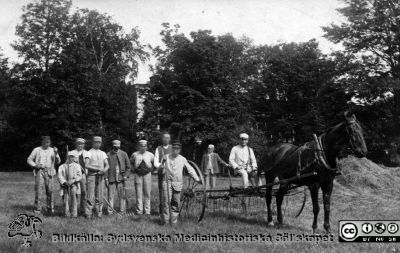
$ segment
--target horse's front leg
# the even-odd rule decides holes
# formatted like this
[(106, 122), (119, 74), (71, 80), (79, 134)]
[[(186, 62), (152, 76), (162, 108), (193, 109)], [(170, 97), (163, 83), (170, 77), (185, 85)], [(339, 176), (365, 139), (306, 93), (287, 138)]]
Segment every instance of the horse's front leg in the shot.
[(314, 218), (312, 226), (313, 231), (314, 235), (317, 231), (318, 225), (318, 216), (320, 208), (319, 207), (318, 198), (318, 194), (320, 186), (319, 184), (313, 184), (309, 186), (310, 193), (312, 201)]
[(273, 220), (271, 207), (272, 199), (272, 184), (274, 180), (273, 175), (270, 173), (265, 173), (266, 183), (267, 185), (270, 184), (266, 189), (266, 200), (268, 216), (268, 226), (272, 226), (274, 225)]
[(283, 200), (285, 195), (287, 191), (287, 186), (284, 186), (280, 185), (280, 187), (276, 195), (277, 214), (277, 217), (278, 225), (282, 225), (283, 223), (282, 206)]
[(327, 182), (321, 185), (323, 195), (324, 215), (324, 225), (323, 225), (325, 229), (327, 234), (331, 233), (330, 232), (330, 208), (331, 196), (333, 188), (333, 180), (329, 182)]

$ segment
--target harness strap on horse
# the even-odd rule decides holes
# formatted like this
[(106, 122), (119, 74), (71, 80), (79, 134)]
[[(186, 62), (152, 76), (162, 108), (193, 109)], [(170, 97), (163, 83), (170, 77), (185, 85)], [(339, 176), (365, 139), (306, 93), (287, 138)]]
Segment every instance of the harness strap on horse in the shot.
[(321, 136), (317, 137), (316, 134), (313, 134), (313, 137), (316, 144), (315, 153), (317, 160), (318, 164), (323, 168), (332, 171), (336, 170), (332, 168), (331, 168), (328, 163), (326, 159), (326, 156), (323, 147), (321, 139)]

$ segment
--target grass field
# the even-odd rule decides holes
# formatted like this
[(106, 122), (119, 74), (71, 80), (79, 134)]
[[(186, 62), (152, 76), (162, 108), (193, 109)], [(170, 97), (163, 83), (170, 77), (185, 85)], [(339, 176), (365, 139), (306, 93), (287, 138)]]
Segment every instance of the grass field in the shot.
[[(241, 214), (215, 214), (209, 213), (201, 223), (188, 219), (182, 219), (178, 225), (172, 227), (159, 225), (156, 177), (153, 177), (152, 215), (145, 217), (129, 217), (105, 216), (101, 219), (86, 220), (82, 217), (75, 219), (69, 219), (62, 217), (61, 208), (61, 200), (57, 190), (56, 197), (56, 215), (52, 217), (39, 215), (43, 222), (39, 226), (43, 233), (42, 239), (33, 240), (32, 247), (24, 251), (31, 252), (248, 252), (377, 252), (400, 252), (400, 244), (347, 244), (339, 243), (337, 237), (338, 227), (338, 221), (342, 219), (400, 219), (398, 189), (373, 187), (360, 188), (360, 184), (348, 186), (345, 179), (338, 179), (339, 183), (335, 183), (334, 193), (332, 197), (331, 212), (331, 225), (333, 229), (334, 238), (333, 242), (237, 242), (141, 242), (113, 243), (104, 242), (98, 243), (52, 243), (52, 234), (90, 233), (106, 235), (110, 233), (118, 234), (149, 235), (171, 235), (183, 233), (188, 235), (201, 234), (237, 234), (242, 235), (261, 234), (274, 236), (280, 233), (311, 234), (312, 213), (310, 200), (307, 201), (305, 210), (299, 218), (285, 217), (284, 226), (280, 228), (268, 227), (265, 219), (266, 215), (264, 209), (246, 216)], [(22, 242), (22, 237), (7, 238), (7, 225), (20, 213), (32, 214), (34, 193), (33, 174), (28, 172), (16, 172), (14, 173), (0, 173), (0, 185), (1, 189), (0, 204), (0, 252), (24, 252), (20, 246)], [(128, 181), (128, 188), (131, 209), (134, 201), (133, 181)], [(322, 231), (323, 210), (322, 205), (318, 223)], [(218, 186), (226, 185), (226, 180), (220, 180)]]

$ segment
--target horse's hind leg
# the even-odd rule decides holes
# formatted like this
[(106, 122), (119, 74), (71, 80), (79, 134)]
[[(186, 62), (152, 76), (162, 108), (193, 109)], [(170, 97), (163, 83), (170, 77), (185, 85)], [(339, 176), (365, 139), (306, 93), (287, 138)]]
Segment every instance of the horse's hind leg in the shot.
[(312, 201), (314, 218), (312, 226), (313, 232), (314, 233), (316, 233), (318, 225), (318, 216), (320, 208), (319, 207), (318, 198), (318, 194), (320, 186), (319, 184), (313, 184), (309, 186), (310, 193)]
[(274, 225), (273, 220), (271, 207), (272, 199), (272, 183), (274, 182), (274, 178), (272, 174), (273, 173), (267, 172), (265, 174), (266, 181), (266, 185), (268, 185), (266, 188), (266, 200), (268, 216), (268, 226), (272, 226)]

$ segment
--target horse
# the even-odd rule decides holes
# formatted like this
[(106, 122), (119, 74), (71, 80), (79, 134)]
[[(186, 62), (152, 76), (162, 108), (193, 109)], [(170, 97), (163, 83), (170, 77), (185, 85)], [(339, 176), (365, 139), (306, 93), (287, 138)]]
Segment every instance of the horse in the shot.
[[(336, 160), (344, 147), (349, 147), (353, 154), (358, 157), (365, 157), (367, 153), (367, 148), (364, 140), (362, 127), (358, 123), (354, 114), (349, 112), (345, 112), (343, 121), (337, 125), (328, 129), (318, 137), (314, 134), (314, 140), (299, 146), (287, 143), (282, 143), (268, 148), (262, 160), (262, 170), (264, 170), (266, 180), (267, 188), (265, 197), (267, 205), (268, 217), (268, 226), (274, 225), (271, 209), (272, 193), (272, 184), (277, 176), (279, 180), (290, 179), (294, 179), (286, 183), (281, 183), (276, 194), (277, 218), (277, 225), (280, 226), (283, 222), (282, 212), (281, 208), (284, 196), (292, 186), (308, 186), (312, 200), (314, 219), (312, 225), (313, 233), (316, 233), (317, 229), (318, 214), (320, 210), (318, 200), (319, 189), (322, 188), (324, 211), (324, 226), (326, 233), (330, 233), (330, 204), (334, 178), (338, 174)], [(302, 175), (309, 175), (303, 178)]]

